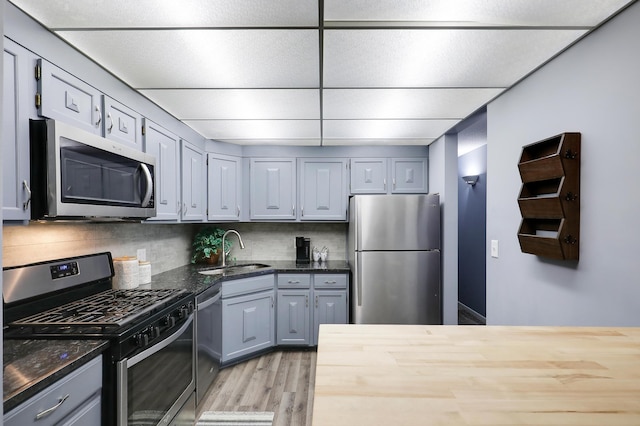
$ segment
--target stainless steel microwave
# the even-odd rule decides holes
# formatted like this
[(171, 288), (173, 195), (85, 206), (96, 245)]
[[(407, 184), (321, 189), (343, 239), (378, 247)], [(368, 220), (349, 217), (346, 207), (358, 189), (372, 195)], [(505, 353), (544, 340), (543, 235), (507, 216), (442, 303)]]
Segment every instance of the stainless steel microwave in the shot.
[(155, 158), (133, 148), (114, 142), (59, 121), (47, 120), (30, 120), (30, 145), (32, 198), (31, 219), (142, 219), (156, 216), (154, 178)]

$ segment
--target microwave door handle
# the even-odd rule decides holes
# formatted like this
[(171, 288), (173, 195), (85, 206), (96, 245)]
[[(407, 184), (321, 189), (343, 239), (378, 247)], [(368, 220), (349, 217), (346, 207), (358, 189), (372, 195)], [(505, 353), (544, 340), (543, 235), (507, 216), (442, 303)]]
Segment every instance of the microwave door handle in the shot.
[(141, 162), (140, 166), (147, 182), (145, 195), (142, 201), (142, 207), (147, 207), (153, 193), (153, 182), (151, 174), (146, 164), (142, 163)]

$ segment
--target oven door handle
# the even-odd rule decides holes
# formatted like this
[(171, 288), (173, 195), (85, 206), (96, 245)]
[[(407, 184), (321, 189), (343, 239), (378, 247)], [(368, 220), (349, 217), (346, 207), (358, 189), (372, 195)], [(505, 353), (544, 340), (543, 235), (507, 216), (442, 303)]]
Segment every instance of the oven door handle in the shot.
[(200, 311), (205, 309), (219, 301), (221, 297), (221, 292), (219, 289), (218, 292), (213, 295), (212, 297), (201, 303), (197, 303), (197, 311)]
[(128, 359), (126, 363), (127, 368), (130, 368), (135, 365), (139, 362), (160, 351), (178, 339), (191, 324), (193, 321), (193, 314), (191, 314), (188, 319), (180, 328), (170, 336), (158, 343), (153, 345), (148, 349)]

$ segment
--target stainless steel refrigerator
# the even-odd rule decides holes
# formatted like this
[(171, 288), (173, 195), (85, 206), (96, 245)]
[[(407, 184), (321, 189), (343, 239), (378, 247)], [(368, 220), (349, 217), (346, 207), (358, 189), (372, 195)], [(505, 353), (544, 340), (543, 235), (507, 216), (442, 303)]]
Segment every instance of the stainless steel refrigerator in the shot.
[(357, 195), (350, 198), (349, 215), (348, 252), (352, 275), (351, 309), (352, 321), (357, 324), (442, 324), (440, 257), (440, 206), (438, 194), (422, 195)]

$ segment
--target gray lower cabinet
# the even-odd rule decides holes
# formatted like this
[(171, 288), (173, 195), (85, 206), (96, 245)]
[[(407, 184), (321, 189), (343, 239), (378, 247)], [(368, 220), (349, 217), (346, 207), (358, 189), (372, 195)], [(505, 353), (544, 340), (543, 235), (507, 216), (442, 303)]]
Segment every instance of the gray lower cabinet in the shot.
[(307, 274), (284, 273), (278, 274), (277, 345), (294, 345), (313, 346), (317, 345), (318, 328), (320, 324), (331, 323), (346, 324), (348, 320), (348, 274), (340, 273), (336, 274), (314, 273)]
[(31, 425), (46, 426), (50, 425), (65, 426), (93, 426), (101, 424), (102, 357), (99, 356), (48, 387), (6, 414), (3, 419), (5, 426), (27, 426)]
[(2, 99), (3, 111), (1, 152), (2, 150), (2, 206), (3, 220), (20, 220), (24, 221), (30, 219), (30, 202), (31, 198), (30, 183), (29, 144), (29, 118), (37, 118), (37, 113), (32, 96), (36, 89), (36, 84), (33, 74), (37, 60), (36, 55), (19, 45), (4, 37), (3, 63), (4, 61), (3, 84), (4, 95)]
[(274, 275), (266, 275), (255, 277), (226, 281), (222, 285), (222, 316), (221, 363), (224, 364), (238, 358), (244, 357), (271, 347), (275, 345), (275, 302)]

